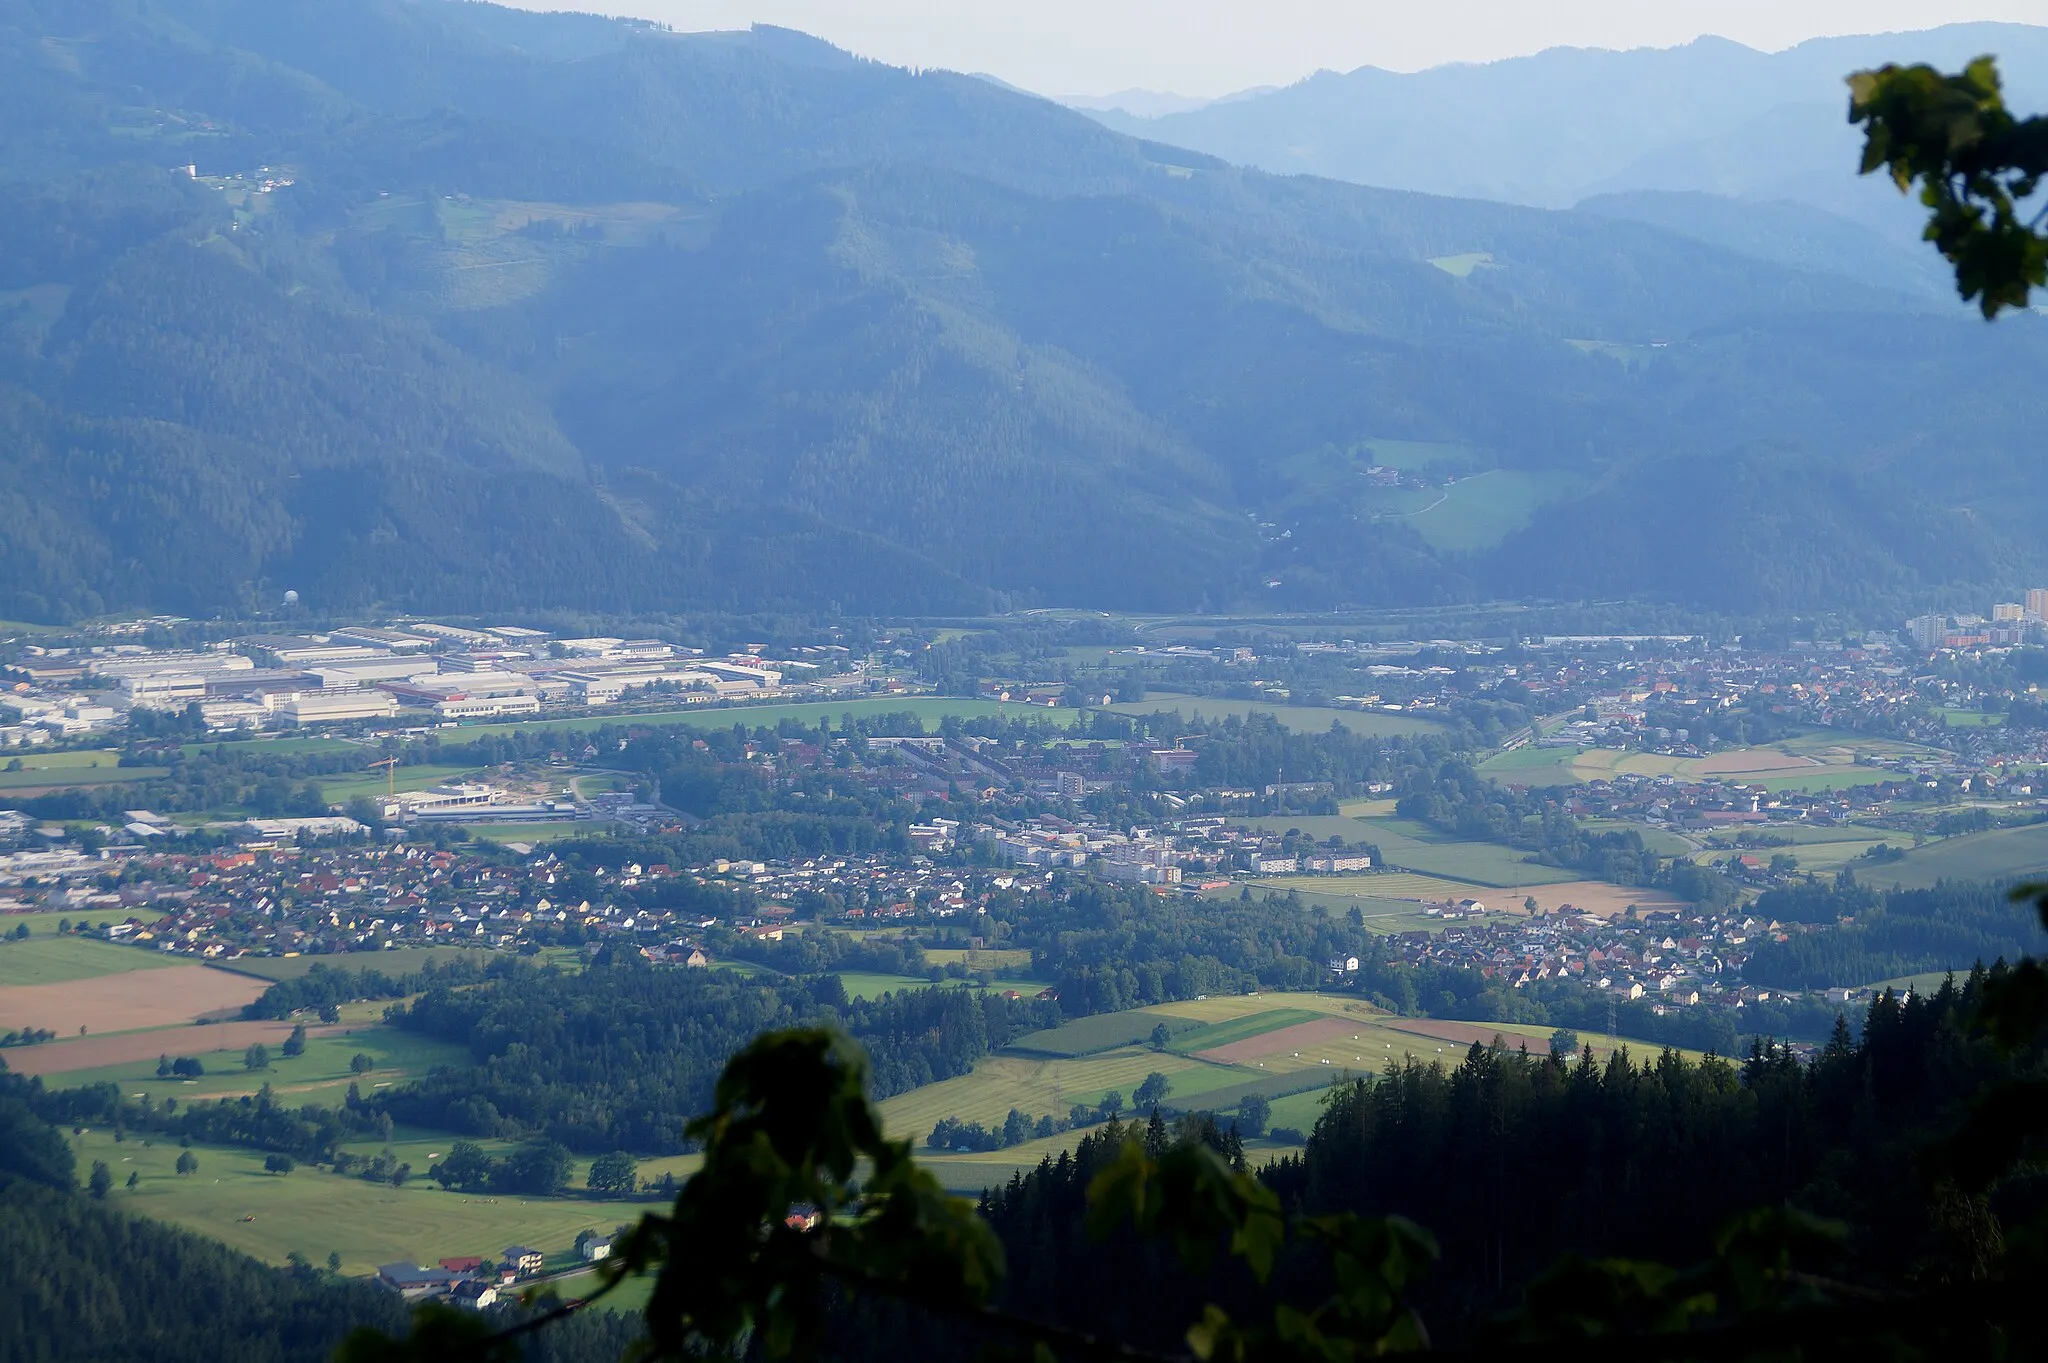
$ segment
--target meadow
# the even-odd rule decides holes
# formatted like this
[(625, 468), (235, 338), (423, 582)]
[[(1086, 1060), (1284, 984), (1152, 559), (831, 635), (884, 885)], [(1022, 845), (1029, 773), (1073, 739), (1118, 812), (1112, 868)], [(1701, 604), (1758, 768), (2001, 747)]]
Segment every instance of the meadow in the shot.
[(414, 973), (429, 961), (442, 963), (489, 952), (489, 948), (456, 946), (399, 947), (386, 951), (266, 957), (249, 956), (240, 958), (219, 968), (275, 982), (303, 977), (317, 967), (346, 971), (375, 970), (391, 976)]
[(1567, 471), (1493, 469), (1447, 484), (1424, 509), (1397, 517), (1437, 550), (1466, 551), (1495, 547), (1510, 533), (1528, 524), (1541, 506), (1578, 492), (1585, 485), (1582, 477)]
[(1977, 879), (1997, 881), (2048, 878), (2048, 823), (2015, 828), (1997, 829), (1947, 838), (1907, 852), (1902, 860), (1859, 868), (1859, 878), (1870, 885), (1884, 887), (1927, 888), (1944, 879)]
[(1291, 731), (1315, 733), (1327, 731), (1334, 721), (1358, 735), (1373, 737), (1407, 737), (1442, 731), (1434, 720), (1386, 712), (1305, 706), (1168, 693), (1152, 695), (1142, 702), (1119, 703), (1106, 707), (1112, 712), (1130, 715), (1158, 715), (1176, 712), (1189, 719), (1220, 720), (1229, 717), (1243, 719), (1254, 713), (1269, 715)]
[(31, 750), (10, 750), (0, 764), (7, 767), (20, 762), (20, 769), (0, 770), (0, 791), (17, 795), (50, 790), (88, 787), (141, 781), (167, 775), (167, 769), (160, 767), (119, 767), (120, 752), (111, 750), (77, 750), (45, 753)]
[(1934, 750), (1910, 743), (1818, 731), (1768, 745), (1730, 749), (1694, 759), (1604, 748), (1544, 747), (1529, 745), (1489, 757), (1479, 767), (1481, 774), (1504, 783), (1536, 786), (1577, 784), (1624, 774), (1675, 776), (1685, 780), (1723, 779), (1772, 791), (1838, 789), (1896, 779), (1896, 774), (1865, 763), (1889, 758), (1938, 756)]
[[(1246, 826), (1270, 833), (1296, 831), (1321, 841), (1333, 836), (1377, 845), (1388, 872), (1372, 878), (1393, 882), (1404, 872), (1432, 883), (1402, 882), (1412, 888), (1384, 888), (1377, 893), (1383, 898), (1463, 898), (1473, 886), (1508, 888), (1566, 882), (1577, 878), (1578, 872), (1528, 862), (1526, 852), (1500, 844), (1448, 838), (1423, 824), (1384, 813), (1351, 813), (1368, 802), (1354, 802), (1338, 815), (1253, 817), (1242, 820)], [(1463, 882), (1464, 893), (1452, 894), (1441, 886), (1441, 882)], [(1369, 802), (1376, 807), (1387, 802)]]
[[(1356, 908), (1366, 929), (1379, 934), (1412, 931), (1441, 931), (1446, 921), (1423, 913), (1420, 898), (1384, 898), (1374, 893), (1347, 893), (1331, 886), (1347, 878), (1319, 877), (1278, 877), (1247, 883), (1234, 883), (1224, 889), (1203, 892), (1210, 899), (1234, 899), (1248, 889), (1256, 900), (1291, 893), (1303, 904), (1345, 914)], [(1400, 879), (1392, 875), (1350, 879), (1374, 886)], [(1463, 894), (1470, 894), (1479, 887), (1451, 886)]]
[[(131, 1097), (221, 1098), (253, 1095), (266, 1085), (287, 1105), (338, 1105), (352, 1082), (366, 1093), (423, 1076), (438, 1066), (467, 1064), (470, 1056), (462, 1046), (426, 1039), (379, 1022), (366, 1021), (353, 1025), (310, 1027), (302, 1056), (284, 1058), (279, 1050), (290, 1024), (279, 1024), (268, 1042), (270, 1065), (262, 1070), (248, 1070), (243, 1064), (245, 1044), (201, 1050), (219, 1028), (180, 1029), (175, 1039), (165, 1036), (156, 1051), (126, 1063), (53, 1073), (45, 1079), (53, 1087), (77, 1087), (110, 1081)], [(155, 1071), (157, 1053), (198, 1057), (207, 1072), (198, 1079), (158, 1078)], [(351, 1068), (357, 1054), (370, 1056), (373, 1068), (360, 1074)], [(63, 1050), (60, 1042), (46, 1049)]]
[(1070, 1021), (1058, 1027), (1020, 1036), (1006, 1049), (1016, 1054), (1055, 1058), (1076, 1058), (1132, 1045), (1147, 1040), (1157, 1026), (1164, 1024), (1170, 1033), (1184, 1031), (1201, 1025), (1200, 1020), (1188, 1017), (1178, 1004), (1124, 1012), (1095, 1014)]
[[(171, 958), (151, 950), (72, 935), (38, 935), (35, 926), (27, 939), (0, 942), (0, 988), (53, 985), (108, 975), (189, 963), (181, 958)], [(8, 931), (29, 916), (9, 916), (0, 922)], [(5, 1003), (0, 1001), (0, 1020), (5, 1018)], [(73, 923), (85, 921), (82, 916), (72, 918)]]
[[(175, 1174), (178, 1145), (90, 1130), (72, 1139), (83, 1170), (95, 1159), (107, 1162), (117, 1182), (109, 1204), (185, 1227), (277, 1265), (295, 1250), (321, 1265), (331, 1251), (340, 1253), (344, 1274), (366, 1275), (385, 1262), (433, 1263), (439, 1257), (470, 1254), (497, 1256), (509, 1244), (527, 1244), (549, 1255), (551, 1266), (571, 1263), (574, 1238), (585, 1229), (604, 1231), (636, 1219), (654, 1203), (628, 1201), (481, 1196), (444, 1191), (424, 1178), (426, 1149), (446, 1150), (446, 1138), (393, 1148), (414, 1165), (415, 1177), (402, 1189), (304, 1166), (285, 1175), (264, 1173), (262, 1153), (238, 1148), (193, 1146), (200, 1167), (188, 1177)], [(136, 1189), (124, 1187), (130, 1172), (140, 1176)]]
[(470, 775), (473, 768), (453, 765), (420, 764), (397, 767), (388, 780), (384, 769), (368, 770), (358, 775), (316, 778), (324, 799), (331, 804), (341, 804), (358, 797), (373, 799), (386, 795), (392, 788), (402, 793), (423, 790)]

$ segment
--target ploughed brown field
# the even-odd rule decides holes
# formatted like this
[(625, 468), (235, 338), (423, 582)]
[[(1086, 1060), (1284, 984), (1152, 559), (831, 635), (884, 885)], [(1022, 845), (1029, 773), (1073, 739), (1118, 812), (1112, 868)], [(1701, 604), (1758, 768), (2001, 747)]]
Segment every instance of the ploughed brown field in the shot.
[(113, 1035), (77, 1037), (32, 1046), (10, 1048), (0, 1054), (11, 1071), (27, 1075), (52, 1075), (153, 1060), (162, 1055), (205, 1055), (215, 1051), (243, 1049), (257, 1041), (275, 1047), (281, 1045), (293, 1029), (293, 1023), (276, 1021), (236, 1021), (214, 1024), (171, 1027)]
[(56, 983), (0, 987), (0, 1031), (33, 1027), (53, 1030), (61, 1037), (77, 1037), (82, 1026), (89, 1035), (186, 1024), (206, 1015), (243, 1006), (262, 994), (270, 982), (196, 964), (148, 970), (130, 971)]
[(1359, 1022), (1353, 1018), (1332, 1017), (1301, 1023), (1195, 1053), (1197, 1058), (1218, 1063), (1239, 1064), (1255, 1061), (1260, 1058), (1352, 1035), (1359, 1031)]
[(1644, 911), (1680, 907), (1681, 901), (1660, 890), (1622, 886), (1596, 881), (1576, 881), (1505, 891), (1472, 891), (1490, 908), (1519, 910), (1525, 897), (1536, 898), (1540, 912), (1555, 912), (1566, 906), (1605, 917), (1621, 915), (1631, 903)]

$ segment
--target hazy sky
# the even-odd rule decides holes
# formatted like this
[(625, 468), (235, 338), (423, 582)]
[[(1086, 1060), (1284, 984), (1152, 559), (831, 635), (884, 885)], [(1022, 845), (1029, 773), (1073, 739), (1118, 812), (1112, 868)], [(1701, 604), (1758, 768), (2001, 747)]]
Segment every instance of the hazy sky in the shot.
[(1406, 71), (1451, 61), (1486, 61), (1561, 45), (1612, 47), (1669, 46), (1709, 32), (1772, 51), (1813, 36), (1920, 29), (1973, 18), (2048, 23), (2048, 0), (511, 0), (531, 8), (571, 8), (637, 15), (689, 30), (743, 27), (758, 20), (803, 29), (867, 56), (897, 64), (985, 72), (1044, 94), (1101, 94), (1132, 87), (1208, 96), (1260, 84), (1285, 84), (1321, 67), (1346, 70), (1365, 64)]

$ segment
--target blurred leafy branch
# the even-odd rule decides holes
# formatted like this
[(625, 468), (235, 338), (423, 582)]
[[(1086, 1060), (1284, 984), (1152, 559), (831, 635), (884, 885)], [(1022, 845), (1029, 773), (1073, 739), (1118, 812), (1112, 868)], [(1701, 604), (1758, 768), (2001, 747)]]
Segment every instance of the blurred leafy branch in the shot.
[(1995, 61), (1987, 55), (1972, 62), (1960, 73), (1946, 74), (1928, 65), (1888, 66), (1851, 75), (1849, 120), (1867, 130), (1860, 173), (1886, 170), (1903, 193), (1918, 182), (1921, 201), (1931, 212), (1924, 236), (1955, 266), (1958, 291), (1965, 300), (1976, 299), (1987, 320), (2004, 308), (2025, 308), (2032, 290), (2048, 285), (2048, 201), (2027, 215), (2048, 168), (2048, 115), (2019, 119), (2006, 106)]

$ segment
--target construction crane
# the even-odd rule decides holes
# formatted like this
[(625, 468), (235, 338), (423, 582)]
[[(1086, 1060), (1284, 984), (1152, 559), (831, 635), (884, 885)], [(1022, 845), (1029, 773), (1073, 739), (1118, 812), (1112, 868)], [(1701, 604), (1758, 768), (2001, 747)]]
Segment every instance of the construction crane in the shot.
[(388, 797), (395, 798), (395, 770), (400, 761), (395, 755), (385, 759), (368, 764), (371, 769), (381, 767), (387, 770), (387, 789)]

